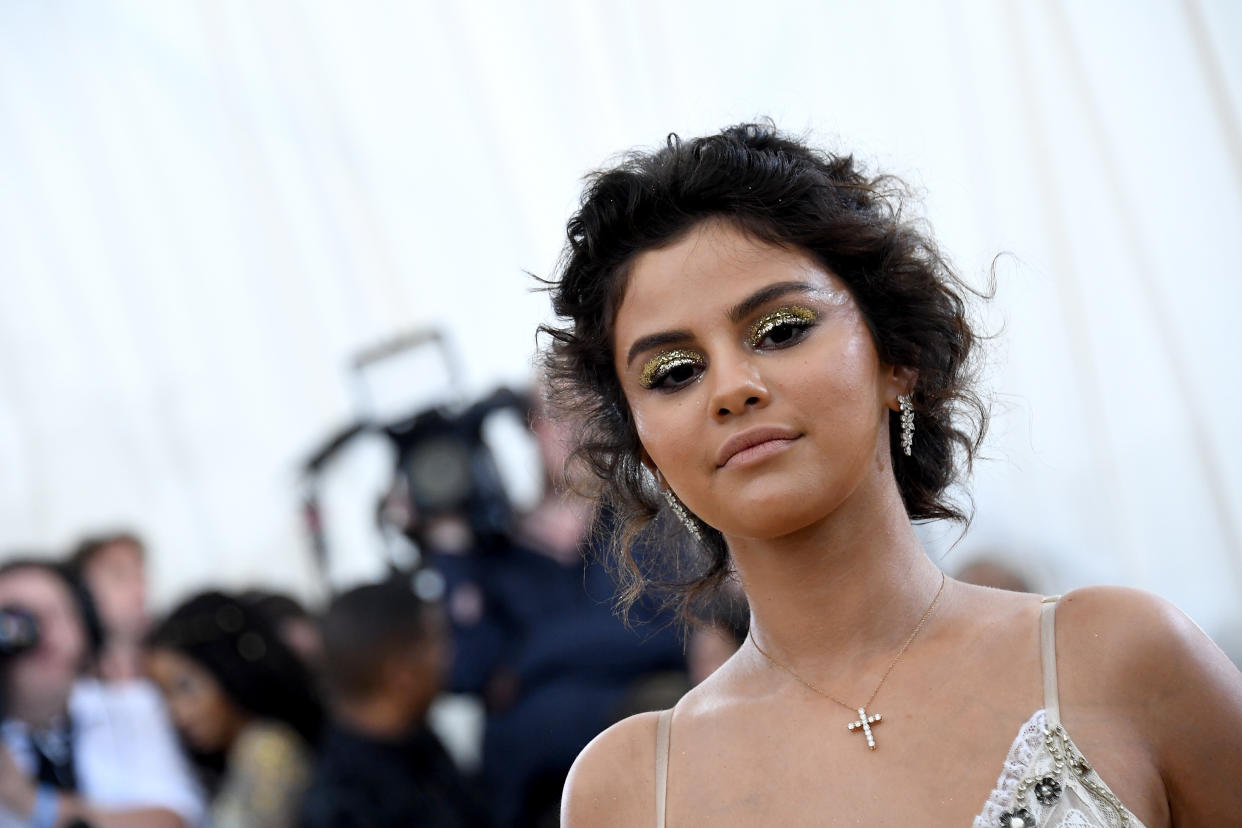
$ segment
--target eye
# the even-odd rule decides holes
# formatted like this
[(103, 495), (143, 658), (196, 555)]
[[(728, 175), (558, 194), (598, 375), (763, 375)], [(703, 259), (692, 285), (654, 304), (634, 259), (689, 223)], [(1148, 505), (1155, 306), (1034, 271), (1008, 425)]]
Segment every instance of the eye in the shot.
[(697, 352), (679, 349), (659, 354), (644, 364), (639, 378), (640, 386), (646, 389), (675, 390), (693, 381), (701, 373), (705, 360)]
[(758, 349), (779, 349), (790, 346), (800, 340), (806, 332), (818, 320), (818, 313), (812, 309), (800, 306), (792, 306), (776, 310), (762, 317), (750, 328), (747, 339), (751, 347)]

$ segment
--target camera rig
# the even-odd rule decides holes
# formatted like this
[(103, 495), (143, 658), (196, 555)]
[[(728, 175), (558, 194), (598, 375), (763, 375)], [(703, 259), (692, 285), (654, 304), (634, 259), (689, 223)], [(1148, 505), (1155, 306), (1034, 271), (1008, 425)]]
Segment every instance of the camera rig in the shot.
[[(456, 358), (441, 331), (420, 330), (359, 353), (352, 362), (359, 419), (330, 438), (303, 463), (303, 515), (319, 571), (326, 579), (332, 552), (324, 525), (320, 481), (327, 465), (362, 435), (382, 435), (396, 450), (392, 486), (377, 510), (378, 530), (395, 529), (422, 549), (429, 547), (428, 529), (446, 520), (455, 520), (468, 528), (471, 543), (482, 545), (510, 530), (514, 508), (485, 433), (490, 418), (507, 411), (529, 423), (530, 403), (527, 396), (503, 387), (472, 403), (463, 403)], [(436, 350), (447, 373), (447, 399), (407, 414), (386, 419), (375, 416), (372, 394), (362, 377), (373, 366), (430, 346)], [(412, 571), (418, 562), (396, 561), (390, 554), (389, 565), (395, 571)]]

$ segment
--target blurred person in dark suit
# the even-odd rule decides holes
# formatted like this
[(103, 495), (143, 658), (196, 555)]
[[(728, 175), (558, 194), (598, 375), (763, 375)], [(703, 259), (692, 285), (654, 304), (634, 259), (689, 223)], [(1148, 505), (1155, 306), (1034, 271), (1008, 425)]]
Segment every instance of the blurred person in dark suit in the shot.
[(0, 662), (0, 696), (3, 700), (2, 746), (0, 750), (0, 827), (23, 825), (44, 828), (87, 824), (103, 828), (168, 828), (196, 825), (202, 811), (201, 795), (184, 760), (157, 694), (143, 682), (117, 687), (86, 677), (102, 641), (88, 593), (66, 568), (43, 560), (19, 559), (0, 566), (0, 609), (30, 619), (32, 631), (21, 652), (6, 654)]
[(661, 610), (658, 601), (639, 602), (626, 622), (612, 613), (619, 586), (599, 554), (611, 540), (606, 516), (592, 531), (593, 503), (575, 490), (576, 467), (567, 463), (568, 423), (551, 421), (536, 410), (531, 424), (547, 471), (545, 496), (507, 536), (495, 539), (467, 555), (429, 555), (446, 579), (446, 608), (453, 628), (455, 651), (451, 690), (481, 695), (486, 708), (482, 777), (496, 823), (507, 827), (555, 825), (563, 783), (575, 756), (592, 738), (635, 705), (671, 705), (685, 688), (685, 658), (672, 615)]
[(441, 688), (448, 661), (447, 629), (439, 607), (419, 599), (403, 576), (385, 582), (357, 587), (336, 598), (322, 619), (323, 675), (330, 696), (333, 721), (303, 805), (302, 825), (306, 828), (344, 828), (416, 826), (431, 828), (467, 828), (484, 825), (484, 810), (470, 792), (446, 750), (425, 722), (428, 709)]
[(149, 671), (164, 695), (180, 735), (199, 768), (211, 795), (210, 817), (213, 828), (277, 828), (293, 824), (309, 778), (322, 724), (322, 712), (309, 671), (281, 639), (268, 618), (237, 598), (220, 592), (205, 592), (183, 603), (154, 628), (147, 640)]

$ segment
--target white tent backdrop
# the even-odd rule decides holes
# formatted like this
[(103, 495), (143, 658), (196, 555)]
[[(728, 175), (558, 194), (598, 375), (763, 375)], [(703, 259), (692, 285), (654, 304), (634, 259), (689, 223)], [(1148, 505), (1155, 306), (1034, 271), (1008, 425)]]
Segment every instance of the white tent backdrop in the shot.
[[(1051, 591), (1100, 580), (1144, 586), (1179, 602), (1212, 633), (1242, 623), (1242, 461), (1238, 249), (1242, 231), (1242, 5), (1228, 0), (1069, 2), (653, 2), (177, 2), (4, 2), (0, 13), (0, 550), (62, 549), (84, 530), (132, 525), (150, 539), (162, 602), (209, 583), (274, 585), (313, 595), (316, 581), (298, 514), (297, 465), (318, 442), (353, 417), (346, 363), (361, 348), (422, 325), (442, 325), (461, 352), (471, 395), (530, 378), (534, 326), (548, 315), (527, 274), (551, 271), (584, 173), (621, 150), (761, 116), (907, 179), (920, 192), (939, 239), (967, 277), (980, 284), (998, 252), (998, 296), (983, 315), (998, 330), (986, 381), (997, 405), (987, 455), (975, 478), (977, 521), (945, 566), (992, 547), (1028, 562)], [(382, 450), (346, 476), (355, 504), (370, 504)], [(371, 555), (365, 531), (336, 539), (358, 559)]]

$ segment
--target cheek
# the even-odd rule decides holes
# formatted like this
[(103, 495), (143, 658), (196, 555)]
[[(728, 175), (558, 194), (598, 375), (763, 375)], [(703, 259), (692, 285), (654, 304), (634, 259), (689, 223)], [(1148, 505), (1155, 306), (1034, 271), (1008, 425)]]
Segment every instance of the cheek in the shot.
[(50, 646), (56, 654), (57, 661), (68, 669), (76, 670), (77, 666), (84, 658), (87, 644), (84, 636), (72, 619), (60, 618), (52, 626), (52, 630), (48, 637)]
[(178, 726), (185, 726), (202, 723), (204, 719), (210, 718), (214, 694), (208, 693), (199, 681), (190, 682), (176, 677), (171, 683), (175, 687), (166, 695), (170, 712)]
[(873, 388), (877, 380), (878, 358), (869, 335), (859, 323), (838, 339), (833, 356), (832, 376), (841, 384), (859, 388)]
[(165, 696), (169, 713), (177, 729), (184, 729), (195, 719), (195, 702), (184, 693), (174, 693)]
[[(867, 335), (856, 335), (849, 338), (840, 349), (813, 365), (808, 365), (802, 382), (789, 383), (786, 390), (797, 399), (799, 410), (810, 413), (821, 422), (834, 424), (833, 431), (845, 437), (844, 431), (849, 431), (851, 437), (859, 436), (854, 429), (858, 427), (871, 428), (881, 410), (878, 366), (873, 348)], [(830, 365), (830, 370), (823, 370), (824, 363)]]
[(631, 408), (636, 432), (642, 446), (660, 469), (670, 468), (683, 462), (697, 444), (695, 434), (701, 434), (703, 423), (694, 421), (692, 417), (687, 416), (686, 403), (682, 401), (662, 400), (657, 404), (640, 405)]
[(198, 678), (196, 687), (196, 691), (193, 695), (195, 710), (200, 716), (217, 717), (224, 704), (222, 692), (212, 679)]
[(176, 722), (180, 726), (184, 726), (193, 720), (196, 716), (197, 706), (194, 700), (183, 695), (181, 695), (172, 702), (170, 709)]
[(125, 594), (113, 587), (96, 591), (95, 596), (100, 616), (106, 622), (110, 623), (115, 619), (124, 616), (128, 604)]
[(224, 711), (218, 700), (209, 694), (195, 693), (186, 695), (177, 703), (170, 706), (175, 723), (188, 737), (192, 737), (198, 749), (211, 751), (218, 749), (224, 722)]
[(222, 727), (228, 718), (228, 710), (219, 697), (213, 697), (203, 700), (196, 712), (197, 717), (201, 724), (211, 729), (213, 733)]

